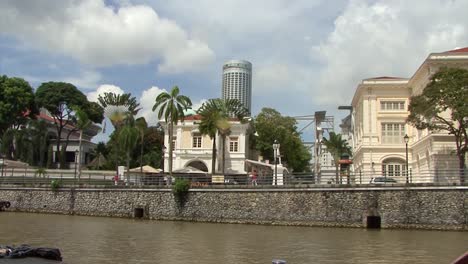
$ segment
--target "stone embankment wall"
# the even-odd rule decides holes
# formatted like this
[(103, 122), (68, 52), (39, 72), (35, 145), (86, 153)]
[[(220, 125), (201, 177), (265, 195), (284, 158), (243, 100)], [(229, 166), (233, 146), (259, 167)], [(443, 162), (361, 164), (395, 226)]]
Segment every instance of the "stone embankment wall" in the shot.
[(0, 200), (7, 200), (11, 202), (10, 211), (69, 214), (94, 216), (135, 217), (135, 214), (143, 213), (143, 219), (178, 220), (235, 223), (271, 224), (292, 225), (348, 227), (366, 227), (368, 216), (380, 216), (381, 228), (413, 228), (459, 230), (468, 231), (468, 187), (442, 188), (406, 188), (402, 187), (370, 188), (287, 189), (271, 190), (264, 189), (216, 190), (191, 190), (184, 202), (176, 202), (171, 190), (117, 189), (61, 189), (55, 192), (45, 188), (0, 188)]

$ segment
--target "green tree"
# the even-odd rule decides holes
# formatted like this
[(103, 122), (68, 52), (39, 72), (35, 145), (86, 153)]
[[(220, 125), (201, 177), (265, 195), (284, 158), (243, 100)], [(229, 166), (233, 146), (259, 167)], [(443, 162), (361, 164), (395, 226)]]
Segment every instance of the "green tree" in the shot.
[(21, 126), (26, 124), (27, 120), (33, 117), (37, 114), (36, 108), (34, 102), (34, 95), (33, 90), (29, 83), (23, 79), (14, 77), (10, 78), (4, 75), (0, 77), (0, 134), (3, 134), (9, 128), (17, 129)]
[(72, 133), (78, 130), (76, 129), (70, 129), (67, 136), (64, 137), (63, 132), (65, 127), (74, 125), (74, 113), (72, 109), (74, 107), (78, 107), (84, 110), (93, 122), (98, 123), (102, 122), (103, 116), (95, 113), (99, 111), (96, 104), (89, 103), (85, 95), (73, 85), (69, 83), (59, 82), (47, 82), (40, 85), (36, 91), (36, 106), (45, 108), (50, 114), (54, 120), (54, 125), (56, 129), (57, 137), (56, 148), (58, 152), (61, 148), (63, 139), (65, 138), (65, 144), (62, 149), (62, 154), (58, 155), (61, 167), (63, 167), (65, 163), (63, 155), (66, 150), (71, 132)]
[[(107, 161), (106, 167), (112, 168), (112, 163), (116, 170), (117, 170), (119, 164), (123, 161), (122, 156), (126, 156), (125, 149), (124, 151), (118, 138), (120, 130), (127, 122), (126, 118), (132, 117), (137, 114), (140, 109), (135, 97), (132, 97), (130, 93), (120, 94), (109, 92), (103, 95), (99, 95), (98, 100), (99, 104), (104, 110), (104, 114), (111, 122), (114, 128), (114, 132), (111, 134), (110, 139), (107, 145), (109, 152), (107, 156), (108, 160)], [(105, 131), (105, 124), (104, 129)]]
[(80, 135), (79, 138), (78, 155), (78, 160), (77, 164), (78, 168), (77, 167), (78, 173), (78, 180), (80, 180), (81, 176), (81, 172), (82, 152), (82, 141), (84, 130), (91, 126), (92, 122), (89, 118), (86, 112), (79, 108), (79, 107), (75, 107), (77, 108), (74, 108), (76, 120), (75, 126), (79, 131)]
[(221, 170), (224, 175), (225, 171), (225, 153), (226, 137), (231, 133), (231, 127), (230, 118), (234, 117), (244, 123), (244, 117), (248, 116), (248, 111), (238, 99), (220, 99), (210, 99), (202, 105), (198, 111), (201, 116), (201, 121), (199, 125), (199, 129), (202, 134), (207, 135), (213, 140), (212, 150), (212, 173), (215, 173), (216, 149), (216, 133), (218, 132), (222, 140), (222, 157)]
[(116, 94), (111, 92), (106, 92), (103, 96), (99, 94), (98, 101), (101, 107), (104, 108), (105, 116), (109, 118), (115, 130), (119, 130), (117, 129), (124, 124), (125, 118), (129, 115), (126, 113), (130, 113), (132, 117), (137, 114), (140, 109), (138, 104), (136, 98), (131, 96), (131, 93), (120, 94)]
[(140, 172), (142, 175), (143, 171), (143, 159), (144, 143), (145, 133), (148, 127), (147, 123), (144, 117), (141, 117), (136, 119), (136, 128), (138, 129), (140, 136), (139, 134), (141, 144), (140, 149)]
[(140, 133), (138, 129), (135, 125), (135, 121), (131, 118), (126, 118), (126, 124), (120, 129), (118, 137), (122, 145), (122, 147), (126, 154), (127, 172), (127, 180), (129, 176), (130, 162), (131, 154), (133, 150), (138, 142), (139, 134)]
[(102, 169), (103, 164), (109, 152), (104, 142), (98, 142), (96, 146), (92, 151), (91, 154), (93, 159), (97, 159), (97, 163), (94, 167), (97, 169)]
[(164, 154), (162, 149), (164, 145), (164, 133), (161, 127), (159, 125), (157, 126), (148, 127), (145, 132), (145, 138), (143, 146), (144, 150), (143, 160), (143, 164), (148, 164), (156, 168), (162, 168), (163, 154)]
[(172, 177), (172, 171), (173, 155), (172, 157), (173, 149), (172, 143), (173, 137), (173, 125), (178, 123), (179, 120), (184, 118), (184, 110), (186, 110), (192, 106), (192, 103), (189, 97), (179, 94), (180, 92), (179, 87), (174, 86), (168, 94), (168, 92), (164, 92), (160, 94), (156, 97), (155, 103), (152, 109), (154, 111), (158, 110), (158, 118), (160, 121), (163, 116), (165, 121), (168, 126), (169, 142), (169, 173)]
[(431, 77), (429, 82), (420, 95), (412, 96), (410, 100), (409, 108), (410, 114), (407, 121), (419, 129), (427, 129), (434, 132), (445, 131), (454, 136), (454, 140), (456, 144), (456, 153), (459, 161), (460, 179), (464, 183), (464, 171), (466, 167), (465, 161), (466, 153), (468, 150), (468, 138), (466, 130), (468, 126), (468, 70), (457, 68), (443, 68)]
[(309, 162), (312, 156), (302, 142), (300, 134), (297, 130), (297, 123), (295, 119), (291, 117), (283, 116), (277, 111), (271, 108), (263, 108), (259, 114), (255, 117), (255, 130), (258, 135), (253, 142), (256, 150), (266, 159), (273, 160), (274, 157), (273, 143), (276, 139), (281, 146), (280, 149), (282, 160), (292, 171), (300, 172), (309, 170)]
[(335, 167), (335, 171), (336, 173), (335, 178), (335, 182), (339, 184), (339, 162), (342, 156), (346, 154), (350, 156), (352, 155), (352, 151), (350, 146), (349, 146), (347, 141), (343, 139), (342, 138), (341, 134), (337, 134), (333, 132), (329, 132), (329, 139), (325, 138), (323, 138), (322, 142), (325, 147), (326, 147), (328, 152), (332, 155)]
[(37, 156), (39, 161), (37, 165), (42, 168), (46, 165), (44, 164), (45, 160), (45, 156), (47, 152), (48, 148), (48, 125), (46, 121), (44, 120), (32, 120), (30, 123), (30, 128), (32, 131), (32, 137), (33, 145), (34, 145), (37, 152), (36, 155)]

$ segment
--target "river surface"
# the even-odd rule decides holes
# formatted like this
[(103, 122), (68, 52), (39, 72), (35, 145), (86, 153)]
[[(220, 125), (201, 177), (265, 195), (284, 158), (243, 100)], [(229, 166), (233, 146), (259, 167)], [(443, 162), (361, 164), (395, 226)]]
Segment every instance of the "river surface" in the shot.
[[(340, 228), (323, 228), (201, 223), (139, 220), (115, 218), (0, 212), (0, 245), (28, 244), (37, 247), (56, 247), (61, 250), (65, 263), (71, 264), (86, 263), (150, 263), (173, 264), (192, 263), (215, 264), (230, 264), (247, 263), (270, 264), (274, 258), (285, 260), (287, 264), (338, 263), (449, 263), (468, 249), (468, 232), (404, 230), (375, 230)], [(0, 259), (0, 262), (23, 263), (34, 263), (29, 260), (16, 261)]]

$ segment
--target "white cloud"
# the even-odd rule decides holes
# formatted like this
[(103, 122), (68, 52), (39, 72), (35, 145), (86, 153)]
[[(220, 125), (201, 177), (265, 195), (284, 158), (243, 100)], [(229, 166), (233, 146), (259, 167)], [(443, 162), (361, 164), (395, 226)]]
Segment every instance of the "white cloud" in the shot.
[(366, 1), (351, 1), (343, 13), (335, 21), (335, 27), (324, 42), (312, 48), (312, 57), (319, 57), (325, 66), (320, 72), (320, 79), (315, 85), (320, 88), (312, 91), (315, 95), (314, 100), (316, 104), (337, 105), (350, 102), (359, 81), (365, 78), (387, 75), (402, 77), (411, 77), (430, 52), (440, 52), (449, 50), (456, 46), (466, 46), (468, 42), (468, 17), (466, 13), (468, 6), (468, 1), (428, 1), (424, 0), (406, 1), (385, 1), (381, 0), (370, 3)]
[(153, 126), (157, 124), (158, 123), (157, 112), (153, 112), (152, 109), (155, 103), (155, 100), (158, 95), (163, 92), (168, 92), (164, 89), (161, 89), (155, 86), (153, 86), (148, 89), (143, 91), (139, 101), (140, 103), (141, 110), (139, 111), (138, 116), (140, 116), (144, 117), (149, 126)]
[(173, 21), (160, 17), (150, 6), (126, 4), (116, 8), (106, 6), (103, 0), (82, 0), (78, 1), (64, 0), (59, 3), (55, 1), (42, 1), (38, 3), (26, 4), (19, 1), (0, 1), (0, 32), (15, 36), (25, 43), (34, 43), (30, 46), (54, 52), (58, 52), (93, 66), (106, 66), (118, 64), (143, 64), (156, 60), (160, 62), (159, 69), (165, 73), (176, 73), (186, 71), (196, 71), (201, 69), (213, 60), (214, 54), (207, 44), (197, 39), (191, 39), (188, 33)]
[(68, 77), (62, 78), (64, 82), (72, 83), (78, 87), (86, 89), (91, 89), (99, 85), (98, 84), (98, 83), (101, 79), (101, 75), (99, 72), (93, 71), (82, 71), (79, 77)]
[(192, 103), (192, 109), (195, 111), (197, 111), (204, 103), (208, 101), (208, 99), (201, 99), (201, 100), (193, 102)]
[(93, 102), (97, 102), (99, 95), (104, 95), (104, 93), (109, 92), (111, 92), (117, 94), (124, 94), (125, 92), (119, 87), (114, 85), (108, 84), (102, 84), (104, 85), (100, 85), (96, 90), (97, 91), (88, 92), (87, 95), (88, 100)]
[[(143, 91), (139, 101), (141, 109), (138, 114), (139, 118), (141, 116), (145, 118), (149, 126), (155, 126), (158, 122), (158, 116), (157, 118), (158, 113), (157, 111), (153, 112), (152, 109), (155, 103), (155, 100), (158, 95), (163, 92), (167, 92), (167, 90), (157, 87), (157, 85)], [(197, 110), (207, 99), (202, 99), (196, 102), (192, 102), (192, 109)]]

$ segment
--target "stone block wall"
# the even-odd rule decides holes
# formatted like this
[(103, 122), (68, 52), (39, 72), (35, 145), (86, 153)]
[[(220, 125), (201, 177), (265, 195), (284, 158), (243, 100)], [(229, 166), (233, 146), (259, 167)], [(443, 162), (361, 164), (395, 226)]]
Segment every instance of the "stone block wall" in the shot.
[(114, 190), (104, 189), (61, 189), (55, 192), (44, 188), (0, 188), (0, 200), (10, 201), (12, 206), (6, 210), (26, 212), (72, 214), (94, 216), (125, 217), (134, 217), (136, 208), (143, 210), (143, 218), (161, 220), (178, 220), (235, 223), (346, 227), (366, 227), (368, 216), (380, 216), (382, 228), (411, 228), (461, 230), (468, 230), (468, 188), (458, 186), (443, 188), (418, 187), (410, 188), (399, 187), (373, 188), (288, 189), (246, 189), (232, 190), (200, 189), (191, 190), (183, 204), (176, 202), (171, 190), (125, 189)]

